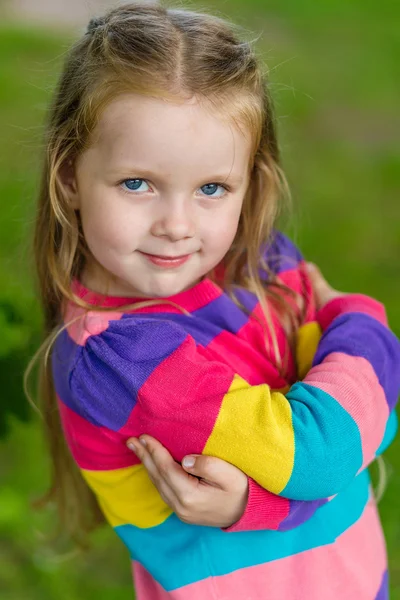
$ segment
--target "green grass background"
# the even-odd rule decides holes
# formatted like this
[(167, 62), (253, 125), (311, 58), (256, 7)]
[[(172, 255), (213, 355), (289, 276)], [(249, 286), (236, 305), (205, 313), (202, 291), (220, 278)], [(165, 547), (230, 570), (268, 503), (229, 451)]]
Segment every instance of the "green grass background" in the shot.
[[(258, 50), (271, 68), (271, 83), (277, 111), (284, 164), (293, 194), (293, 208), (286, 227), (309, 259), (318, 263), (332, 284), (342, 290), (362, 292), (373, 295), (385, 303), (393, 329), (400, 335), (400, 204), (398, 199), (400, 164), (397, 129), (399, 125), (398, 28), (400, 5), (385, 0), (375, 4), (349, 0), (232, 0), (224, 2), (214, 0), (212, 7), (260, 36)], [(0, 351), (0, 381), (2, 392), (0, 425), (0, 600), (122, 600), (133, 597), (128, 558), (124, 549), (112, 532), (105, 528), (94, 535), (90, 554), (62, 560), (43, 540), (43, 535), (52, 531), (53, 515), (32, 513), (28, 502), (44, 490), (48, 480), (48, 463), (37, 424), (22, 395), (21, 382), (23, 367), (36, 345), (40, 320), (32, 286), (29, 241), (39, 174), (42, 126), (49, 96), (65, 52), (76, 33), (70, 31), (38, 29), (5, 22), (0, 25)], [(390, 475), (388, 487), (380, 506), (389, 552), (392, 600), (400, 600), (400, 461), (398, 441), (385, 453)]]

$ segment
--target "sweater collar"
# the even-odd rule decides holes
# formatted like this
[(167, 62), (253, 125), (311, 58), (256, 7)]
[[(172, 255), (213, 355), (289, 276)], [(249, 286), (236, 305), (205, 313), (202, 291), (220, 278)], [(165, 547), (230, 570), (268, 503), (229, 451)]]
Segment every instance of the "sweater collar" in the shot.
[[(209, 279), (205, 278), (191, 288), (175, 295), (159, 299), (164, 301), (168, 301), (175, 304), (189, 312), (192, 312), (203, 307), (223, 294), (222, 289), (216, 284)], [(81, 299), (94, 306), (112, 308), (124, 307), (124, 305), (138, 303), (146, 301), (157, 301), (157, 298), (129, 297), (104, 295), (85, 287), (82, 283), (77, 280), (73, 280), (72, 285), (72, 291)], [(159, 311), (161, 307), (171, 306), (163, 302), (153, 307)]]

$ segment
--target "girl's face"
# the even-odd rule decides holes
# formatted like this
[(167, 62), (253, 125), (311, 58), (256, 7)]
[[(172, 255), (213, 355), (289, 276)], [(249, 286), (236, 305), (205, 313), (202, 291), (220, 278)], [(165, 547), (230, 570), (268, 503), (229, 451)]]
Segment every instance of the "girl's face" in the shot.
[[(236, 233), (244, 197), (249, 183), (248, 169), (250, 158), (251, 140), (233, 126), (213, 115), (194, 100), (180, 104), (133, 94), (118, 96), (105, 110), (93, 134), (93, 144), (78, 158), (73, 175), (67, 183), (73, 207), (79, 209), (85, 238), (94, 259), (87, 264), (82, 278), (84, 284), (97, 291), (123, 296), (166, 297), (176, 294), (192, 286), (221, 261), (231, 245)], [(106, 288), (106, 282), (111, 279), (111, 287)]]

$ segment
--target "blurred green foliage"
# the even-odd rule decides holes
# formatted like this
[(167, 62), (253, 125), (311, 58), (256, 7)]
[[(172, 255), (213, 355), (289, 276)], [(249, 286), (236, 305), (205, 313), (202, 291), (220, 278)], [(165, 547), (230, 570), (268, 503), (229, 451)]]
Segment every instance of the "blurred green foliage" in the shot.
[[(400, 163), (397, 138), (399, 82), (397, 75), (399, 7), (385, 0), (374, 6), (357, 0), (301, 0), (246, 0), (214, 1), (211, 6), (257, 34), (263, 33), (257, 47), (271, 69), (271, 84), (276, 105), (284, 163), (293, 194), (293, 210), (286, 226), (307, 257), (318, 263), (329, 280), (340, 289), (371, 294), (385, 303), (393, 329), (400, 335), (399, 293), (400, 289), (400, 206), (398, 198)], [(42, 146), (42, 126), (49, 96), (65, 52), (75, 35), (70, 32), (53, 32), (3, 23), (0, 28), (0, 303), (0, 383), (3, 395), (0, 413), (0, 479), (0, 599), (5, 600), (79, 600), (102, 599), (123, 600), (132, 596), (128, 557), (115, 535), (106, 528), (93, 535), (93, 549), (87, 557), (61, 558), (42, 539), (52, 531), (53, 515), (33, 513), (28, 501), (46, 489), (48, 461), (36, 419), (27, 420), (32, 413), (22, 393), (22, 373), (40, 340), (40, 317), (32, 281), (30, 238)], [(390, 475), (388, 488), (380, 506), (389, 550), (392, 600), (400, 600), (400, 521), (397, 501), (400, 494), (400, 462), (398, 441), (386, 452)], [(4, 437), (8, 427), (13, 434)]]

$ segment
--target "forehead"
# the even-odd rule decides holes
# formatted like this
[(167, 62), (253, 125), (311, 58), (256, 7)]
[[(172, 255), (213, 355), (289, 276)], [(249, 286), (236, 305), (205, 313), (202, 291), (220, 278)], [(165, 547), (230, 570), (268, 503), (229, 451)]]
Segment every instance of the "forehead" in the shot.
[(161, 99), (132, 94), (124, 94), (113, 100), (102, 113), (94, 133), (94, 145), (108, 163), (134, 162), (140, 159), (141, 164), (152, 162), (152, 166), (172, 171), (179, 165), (181, 170), (197, 168), (206, 169), (220, 168), (241, 170), (248, 165), (251, 146), (250, 135), (240, 130), (233, 122), (220, 116), (194, 99), (175, 103)]

